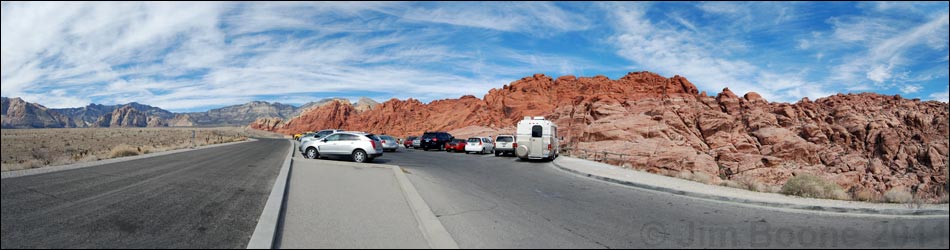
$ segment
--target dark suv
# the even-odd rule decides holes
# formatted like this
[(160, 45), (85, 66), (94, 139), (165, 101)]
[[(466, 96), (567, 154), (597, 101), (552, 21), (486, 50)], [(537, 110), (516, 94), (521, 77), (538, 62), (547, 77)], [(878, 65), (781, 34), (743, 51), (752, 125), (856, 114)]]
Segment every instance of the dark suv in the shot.
[(431, 149), (445, 150), (446, 144), (452, 141), (454, 138), (451, 134), (444, 132), (425, 132), (420, 139), (421, 148), (427, 151)]

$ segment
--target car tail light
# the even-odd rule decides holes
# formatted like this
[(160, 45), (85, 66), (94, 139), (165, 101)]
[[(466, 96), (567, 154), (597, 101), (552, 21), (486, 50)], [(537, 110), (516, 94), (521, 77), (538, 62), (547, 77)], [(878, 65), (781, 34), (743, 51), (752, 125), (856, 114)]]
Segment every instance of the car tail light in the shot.
[(372, 147), (374, 148), (378, 147), (376, 145), (376, 142), (373, 140), (371, 140)]
[(432, 141), (436, 142), (439, 140), (437, 138), (433, 138)]
[(517, 148), (518, 146), (518, 144), (517, 143), (513, 143), (512, 146), (513, 148)]
[(547, 147), (549, 151), (552, 150), (552, 144), (549, 143), (547, 146)]

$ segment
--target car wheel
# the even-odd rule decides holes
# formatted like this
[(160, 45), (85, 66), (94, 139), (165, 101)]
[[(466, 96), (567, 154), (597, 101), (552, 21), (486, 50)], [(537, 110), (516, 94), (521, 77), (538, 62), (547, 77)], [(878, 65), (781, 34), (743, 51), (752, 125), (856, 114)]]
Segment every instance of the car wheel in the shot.
[(363, 163), (368, 161), (369, 160), (368, 156), (364, 150), (358, 149), (359, 150), (355, 150), (352, 154), (353, 161), (359, 163)]
[(316, 149), (311, 147), (312, 148), (308, 148), (305, 155), (305, 158), (312, 159), (318, 159), (319, 157), (319, 153)]

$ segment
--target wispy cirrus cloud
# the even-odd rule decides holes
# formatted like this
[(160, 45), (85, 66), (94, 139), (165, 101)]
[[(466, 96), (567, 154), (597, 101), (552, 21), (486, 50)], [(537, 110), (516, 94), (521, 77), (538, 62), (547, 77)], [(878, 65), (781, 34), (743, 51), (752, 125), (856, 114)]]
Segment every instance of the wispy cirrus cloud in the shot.
[[(413, 97), (425, 100), (480, 93), (504, 84), (513, 76), (498, 73), (499, 61), (480, 62), (489, 70), (475, 77), (468, 70), (480, 57), (466, 48), (467, 39), (445, 38), (446, 34), (459, 33), (452, 26), (478, 27), (498, 32), (528, 33), (530, 29), (548, 27), (554, 32), (583, 29), (574, 21), (546, 18), (550, 14), (568, 17), (567, 13), (550, 3), (525, 5), (545, 12), (529, 15), (516, 13), (499, 6), (487, 5), (484, 11), (461, 16), (445, 15), (436, 19), (407, 18), (415, 14), (431, 11), (450, 13), (466, 10), (460, 5), (419, 6), (406, 3), (129, 3), (113, 4), (91, 3), (16, 3), (3, 5), (3, 95), (19, 96), (54, 107), (82, 106), (90, 102), (121, 103), (135, 101), (177, 110), (188, 110), (254, 100), (261, 97), (285, 97), (296, 100), (334, 95), (370, 95), (380, 99)], [(557, 71), (556, 67), (543, 63), (531, 64), (531, 72), (546, 70)], [(490, 22), (508, 16), (508, 24)], [(488, 43), (485, 48), (511, 50)]]
[(152, 2), (95, 3), (2, 2), (0, 76), (3, 97), (20, 97), (52, 107), (75, 107), (93, 102), (108, 104), (141, 102), (177, 111), (194, 111), (257, 100), (288, 102), (298, 104), (327, 97), (417, 98), (424, 101), (478, 94), (533, 73), (620, 76), (628, 71), (650, 70), (669, 76), (683, 74), (705, 91), (716, 92), (727, 86), (737, 92), (757, 91), (773, 101), (795, 101), (803, 97), (821, 97), (835, 92), (868, 91), (905, 94), (912, 97), (942, 99), (947, 79), (947, 3), (933, 3), (898, 5), (883, 3), (647, 3), (518, 2), (514, 3), (434, 2), (211, 2), (189, 3)]

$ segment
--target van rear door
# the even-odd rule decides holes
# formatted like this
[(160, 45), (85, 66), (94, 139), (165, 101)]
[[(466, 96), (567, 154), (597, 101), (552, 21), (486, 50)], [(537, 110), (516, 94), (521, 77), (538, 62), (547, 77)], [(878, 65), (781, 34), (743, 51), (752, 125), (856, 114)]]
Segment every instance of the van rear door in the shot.
[(546, 148), (543, 138), (543, 126), (539, 125), (533, 125), (531, 128), (531, 135), (530, 142), (528, 146), (529, 147), (529, 151), (528, 158), (539, 158), (543, 157), (543, 152)]

